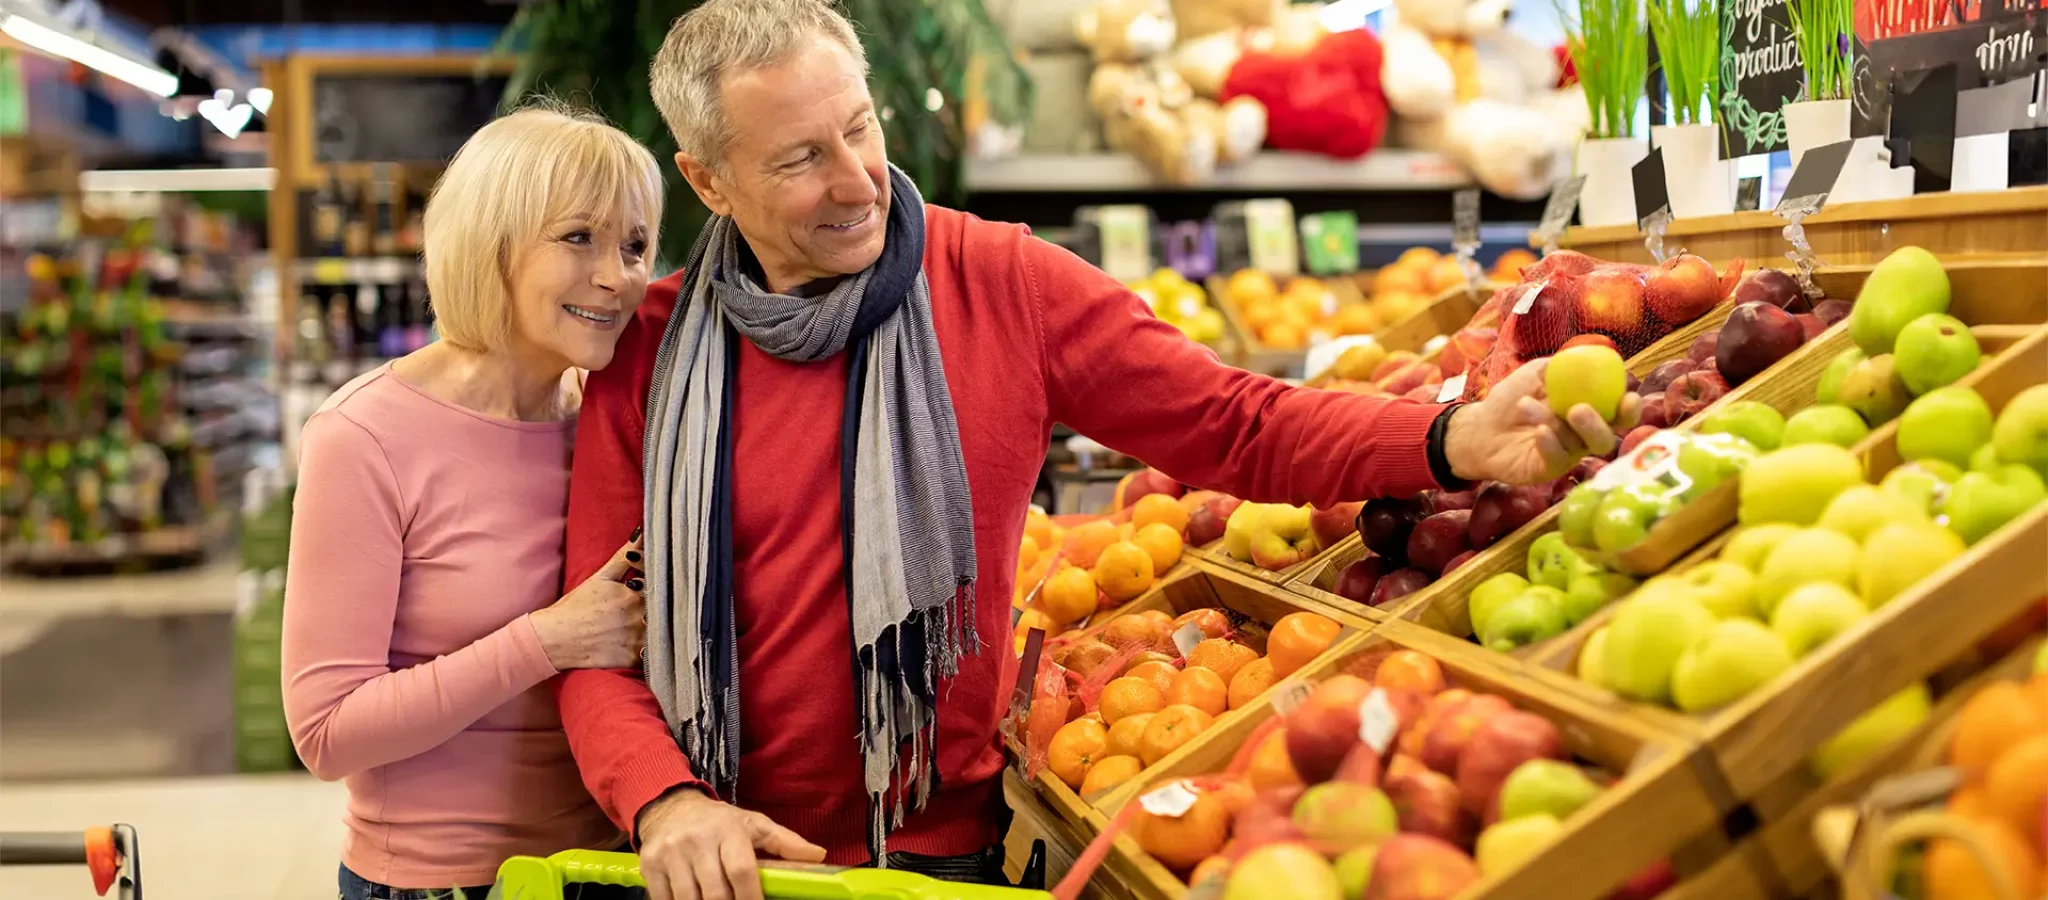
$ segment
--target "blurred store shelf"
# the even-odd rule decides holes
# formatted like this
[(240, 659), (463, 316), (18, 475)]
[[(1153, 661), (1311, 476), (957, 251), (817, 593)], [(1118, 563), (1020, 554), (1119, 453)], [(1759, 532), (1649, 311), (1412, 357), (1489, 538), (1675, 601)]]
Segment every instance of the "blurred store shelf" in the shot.
[(197, 567), (146, 574), (56, 578), (0, 577), (0, 618), (54, 618), (100, 616), (132, 616), (137, 617), (224, 614), (234, 611), (240, 562), (226, 555), (219, 559)]
[(295, 276), (305, 285), (403, 285), (421, 276), (419, 260), (413, 257), (336, 257), (301, 260), (295, 264)]
[(1455, 190), (1472, 184), (1467, 171), (1439, 154), (1397, 149), (1382, 149), (1354, 162), (1313, 154), (1268, 151), (1237, 165), (1219, 167), (1214, 176), (1202, 185), (1179, 187), (1160, 183), (1133, 156), (1117, 153), (1081, 154), (1026, 154), (1008, 158), (969, 160), (966, 171), (968, 189), (979, 192), (1067, 192), (1144, 190), (1219, 191), (1351, 191), (1374, 192)]

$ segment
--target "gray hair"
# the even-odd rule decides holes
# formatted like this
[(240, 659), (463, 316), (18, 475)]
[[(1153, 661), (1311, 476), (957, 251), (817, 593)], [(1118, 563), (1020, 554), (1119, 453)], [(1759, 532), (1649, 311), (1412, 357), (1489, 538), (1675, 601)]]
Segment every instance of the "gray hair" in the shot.
[(711, 0), (676, 19), (650, 66), (651, 95), (682, 152), (721, 172), (724, 154), (732, 136), (731, 124), (721, 103), (722, 80), (728, 75), (776, 65), (794, 56), (819, 35), (840, 43), (859, 61), (864, 78), (869, 65), (852, 24), (827, 0)]

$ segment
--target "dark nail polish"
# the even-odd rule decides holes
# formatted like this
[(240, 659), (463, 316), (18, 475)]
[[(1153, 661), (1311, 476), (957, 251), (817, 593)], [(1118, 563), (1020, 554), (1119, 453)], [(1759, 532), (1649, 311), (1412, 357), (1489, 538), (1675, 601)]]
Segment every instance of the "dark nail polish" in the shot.
[(643, 530), (643, 526), (636, 526), (629, 536), (629, 542), (634, 541), (639, 539)]
[(644, 580), (637, 578), (633, 578), (625, 582), (626, 586), (631, 590), (638, 592), (644, 589)]
[(642, 561), (642, 555), (637, 551), (628, 551), (625, 555), (626, 560), (630, 563), (637, 565)]

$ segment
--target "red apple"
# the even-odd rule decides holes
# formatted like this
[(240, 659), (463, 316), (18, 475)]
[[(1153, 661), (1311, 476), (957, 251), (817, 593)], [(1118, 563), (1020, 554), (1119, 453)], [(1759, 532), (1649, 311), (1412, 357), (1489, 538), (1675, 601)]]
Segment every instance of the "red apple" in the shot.
[(1449, 775), (1457, 771), (1458, 762), (1474, 734), (1492, 718), (1515, 710), (1504, 698), (1489, 694), (1476, 694), (1464, 700), (1444, 708), (1425, 740), (1421, 760), (1430, 769)]
[(1816, 315), (1811, 313), (1802, 313), (1795, 316), (1802, 328), (1803, 334), (1803, 341), (1812, 341), (1828, 328), (1828, 324)]
[(1697, 365), (1691, 358), (1671, 360), (1661, 364), (1642, 380), (1639, 389), (1643, 394), (1662, 392), (1672, 380), (1697, 368)]
[(1396, 566), (1405, 564), (1407, 545), (1414, 526), (1424, 515), (1420, 501), (1388, 498), (1375, 498), (1366, 502), (1356, 522), (1356, 526), (1367, 548)]
[(1523, 268), (1522, 273), (1522, 283), (1533, 283), (1543, 281), (1556, 275), (1571, 276), (1583, 276), (1602, 264), (1600, 260), (1578, 251), (1570, 250), (1560, 250), (1545, 257), (1537, 263)]
[(1675, 326), (1690, 322), (1707, 312), (1722, 299), (1721, 280), (1709, 263), (1699, 256), (1683, 253), (1667, 259), (1654, 270), (1644, 285), (1644, 300), (1652, 312), (1663, 322)]
[(1384, 607), (1407, 595), (1430, 585), (1435, 579), (1427, 573), (1413, 568), (1402, 568), (1389, 573), (1379, 579), (1374, 588), (1369, 604), (1376, 607)]
[(1495, 327), (1479, 327), (1469, 324), (1453, 335), (1443, 352), (1446, 360), (1454, 348), (1463, 359), (1456, 368), (1452, 368), (1447, 362), (1440, 367), (1447, 377), (1462, 373), (1467, 367), (1467, 363), (1483, 359), (1492, 349), (1498, 340), (1499, 330)]
[(1695, 371), (1676, 379), (1663, 394), (1667, 427), (1683, 421), (1715, 402), (1729, 390), (1729, 384), (1717, 373)]
[(1431, 836), (1463, 846), (1469, 844), (1474, 835), (1476, 821), (1463, 810), (1455, 782), (1443, 774), (1424, 768), (1419, 771), (1403, 771), (1400, 764), (1405, 757), (1397, 756), (1384, 777), (1383, 788), (1395, 805), (1399, 825), (1403, 832)]
[(1624, 455), (1630, 453), (1634, 448), (1661, 429), (1648, 425), (1641, 425), (1627, 433), (1621, 440), (1619, 454)]
[(1783, 270), (1775, 269), (1760, 269), (1744, 278), (1735, 288), (1732, 299), (1738, 304), (1753, 302), (1764, 302), (1794, 314), (1806, 312), (1810, 309), (1809, 301), (1800, 286), (1795, 276)]
[(1328, 508), (1312, 508), (1310, 527), (1322, 548), (1332, 548), (1355, 530), (1355, 520), (1362, 510), (1365, 502), (1359, 501), (1338, 504)]
[(1561, 345), (1560, 349), (1564, 349), (1579, 346), (1601, 346), (1620, 352), (1613, 339), (1604, 334), (1592, 333), (1586, 333), (1577, 335), (1567, 340)]
[(1431, 374), (1441, 375), (1431, 363), (1415, 360), (1396, 370), (1384, 378), (1375, 381), (1375, 386), (1390, 394), (1405, 394), (1426, 384)]
[(1531, 521), (1550, 506), (1551, 485), (1545, 484), (1510, 487), (1500, 483), (1488, 483), (1477, 495), (1468, 524), (1467, 537), (1473, 550), (1482, 550)]
[(1854, 305), (1849, 301), (1837, 299), (1828, 299), (1814, 305), (1812, 313), (1821, 319), (1827, 325), (1831, 326), (1847, 318)]
[(1292, 816), (1292, 809), (1301, 792), (1301, 788), (1292, 788), (1284, 791), (1273, 791), (1263, 794), (1237, 812), (1232, 827), (1233, 838), (1245, 846), (1260, 846), (1269, 843), (1304, 839)]
[(1589, 478), (1605, 466), (1606, 461), (1596, 457), (1586, 457), (1565, 474), (1553, 482), (1550, 489), (1552, 505), (1562, 502), (1566, 495), (1576, 486)]
[(1454, 492), (1440, 490), (1427, 493), (1423, 498), (1422, 508), (1426, 516), (1450, 511), (1471, 509), (1476, 499), (1476, 489)]
[(1335, 581), (1332, 592), (1355, 603), (1368, 604), (1378, 582), (1388, 569), (1385, 559), (1375, 555), (1358, 559), (1341, 569)]
[(1723, 326), (1721, 339), (1716, 351), (1717, 369), (1730, 386), (1738, 386), (1788, 355), (1805, 341), (1804, 331), (1791, 313), (1766, 303), (1754, 302), (1736, 306)]
[(1717, 328), (1697, 336), (1688, 349), (1687, 358), (1698, 367), (1712, 364), (1716, 358), (1721, 329)]
[(1403, 351), (1391, 352), (1384, 361), (1370, 374), (1369, 381), (1378, 382), (1407, 366), (1408, 364), (1420, 360), (1419, 355), (1411, 351)]
[(1431, 771), (1420, 763), (1416, 756), (1404, 752), (1396, 751), (1389, 759), (1382, 780), (1387, 782)]
[(1473, 734), (1458, 762), (1456, 777), (1465, 809), (1475, 815), (1481, 815), (1491, 808), (1503, 782), (1520, 764), (1535, 759), (1564, 759), (1562, 744), (1557, 727), (1541, 715), (1518, 710), (1513, 710), (1491, 717)]
[(1478, 866), (1457, 844), (1422, 834), (1398, 834), (1380, 843), (1362, 900), (1452, 900), (1483, 879)]
[(1447, 575), (1477, 555), (1478, 550), (1468, 550), (1456, 556), (1446, 563), (1444, 574)]
[(1285, 740), (1290, 760), (1306, 784), (1316, 784), (1330, 779), (1350, 751), (1360, 743), (1360, 707), (1374, 687), (1361, 678), (1340, 674), (1323, 681), (1286, 719)]
[(1399, 395), (1402, 399), (1420, 403), (1435, 403), (1441, 390), (1441, 381), (1431, 383), (1427, 382), (1414, 388), (1403, 394)]
[[(1577, 302), (1583, 287), (1576, 279), (1562, 279), (1544, 284), (1527, 285), (1508, 308), (1510, 313), (1502, 328), (1501, 339), (1512, 352), (1524, 358), (1532, 358), (1552, 354), (1581, 328), (1577, 318)], [(1526, 302), (1529, 308), (1518, 314), (1512, 313)]]
[(1163, 494), (1170, 497), (1179, 498), (1184, 492), (1184, 487), (1170, 477), (1154, 469), (1147, 468), (1126, 477), (1126, 483), (1122, 498), (1125, 508), (1132, 506), (1141, 498), (1153, 494)]
[(1382, 768), (1381, 755), (1368, 745), (1360, 741), (1345, 757), (1332, 777), (1334, 781), (1355, 783), (1378, 787), (1382, 780)]
[(1678, 882), (1669, 859), (1663, 859), (1651, 864), (1633, 876), (1613, 893), (1609, 895), (1608, 900), (1653, 900)]
[(1640, 416), (1640, 424), (1660, 428), (1668, 427), (1672, 424), (1666, 418), (1665, 393), (1660, 392), (1643, 395)]
[(1218, 495), (1204, 502), (1191, 511), (1185, 537), (1188, 545), (1197, 547), (1204, 546), (1221, 538), (1226, 528), (1229, 517), (1243, 501), (1236, 498)]
[(1643, 296), (1645, 280), (1641, 274), (1618, 266), (1604, 266), (1588, 274), (1582, 279), (1577, 307), (1579, 328), (1600, 331), (1625, 338), (1644, 326), (1644, 311)]
[(1459, 509), (1435, 514), (1418, 522), (1410, 538), (1407, 556), (1412, 566), (1425, 572), (1440, 575), (1452, 558), (1472, 548), (1468, 541), (1467, 530), (1472, 513), (1470, 509)]

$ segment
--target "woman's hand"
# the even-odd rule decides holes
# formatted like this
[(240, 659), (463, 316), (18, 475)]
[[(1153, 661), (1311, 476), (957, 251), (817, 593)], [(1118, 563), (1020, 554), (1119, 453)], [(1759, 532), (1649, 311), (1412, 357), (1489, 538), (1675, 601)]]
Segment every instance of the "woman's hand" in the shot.
[(558, 670), (582, 668), (627, 668), (639, 665), (645, 637), (644, 584), (639, 572), (640, 540), (636, 537), (620, 548), (600, 570), (555, 603), (531, 614), (531, 623), (551, 664)]
[(1632, 393), (1624, 394), (1616, 422), (1605, 422), (1592, 407), (1580, 403), (1561, 419), (1551, 410), (1545, 398), (1544, 379), (1548, 358), (1528, 362), (1493, 387), (1485, 399), (1459, 408), (1450, 419), (1444, 435), (1444, 452), (1455, 476), (1472, 481), (1492, 480), (1515, 485), (1541, 483), (1561, 476), (1585, 456), (1605, 456), (1617, 447), (1620, 434), (1632, 428), (1640, 416), (1640, 398)]
[(824, 861), (825, 851), (759, 813), (742, 810), (687, 787), (649, 803), (639, 814), (637, 832), (640, 838), (641, 873), (647, 882), (648, 900), (760, 900), (763, 896), (756, 853), (789, 861), (816, 863)]

